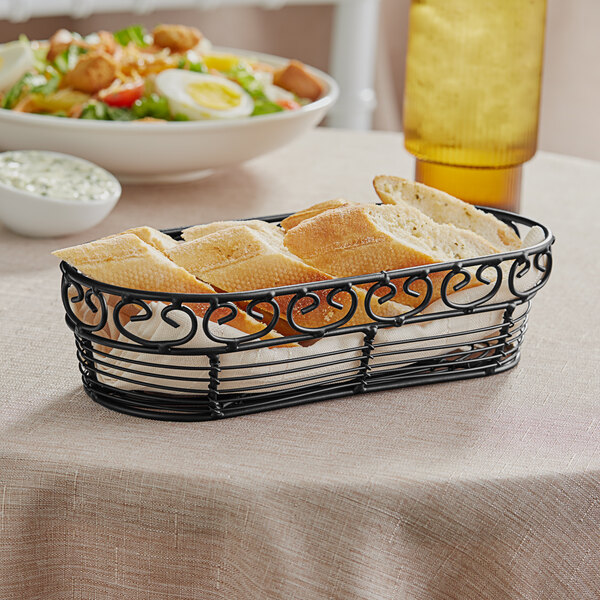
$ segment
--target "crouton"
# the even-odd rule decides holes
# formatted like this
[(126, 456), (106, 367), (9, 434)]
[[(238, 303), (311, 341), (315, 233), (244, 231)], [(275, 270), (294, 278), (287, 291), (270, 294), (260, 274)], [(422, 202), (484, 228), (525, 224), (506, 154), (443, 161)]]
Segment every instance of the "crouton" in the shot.
[(161, 48), (168, 48), (173, 51), (178, 52), (184, 52), (193, 48), (200, 42), (203, 36), (198, 29), (181, 25), (160, 25), (154, 28), (153, 33), (154, 43)]
[(323, 93), (325, 88), (323, 82), (307, 70), (304, 64), (298, 61), (292, 60), (287, 66), (282, 69), (277, 70), (274, 74), (273, 82), (274, 84), (295, 94), (301, 98), (307, 98), (313, 101), (317, 100)]
[(80, 91), (92, 94), (96, 93), (100, 90), (109, 86), (113, 81), (117, 74), (117, 64), (113, 58), (108, 54), (104, 52), (91, 52), (81, 56), (74, 68), (65, 75), (64, 81), (64, 85)]

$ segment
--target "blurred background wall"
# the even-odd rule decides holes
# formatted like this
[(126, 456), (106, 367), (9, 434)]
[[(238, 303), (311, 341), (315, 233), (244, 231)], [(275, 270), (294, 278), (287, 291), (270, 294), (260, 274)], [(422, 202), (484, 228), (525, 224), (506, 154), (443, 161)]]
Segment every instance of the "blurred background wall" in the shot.
[[(548, 0), (548, 11), (539, 146), (545, 150), (600, 160), (600, 0)], [(0, 42), (9, 41), (22, 32), (33, 39), (47, 37), (61, 26), (84, 34), (99, 29), (116, 29), (131, 23), (142, 23), (149, 27), (159, 23), (182, 23), (196, 26), (217, 45), (245, 48), (299, 59), (318, 68), (328, 70), (330, 37), (333, 20), (333, 6), (320, 6), (289, 6), (278, 9), (268, 9), (243, 7), (193, 11), (158, 11), (147, 14), (100, 14), (79, 20), (68, 17), (36, 18), (22, 23), (0, 22)], [(401, 116), (409, 0), (381, 0), (381, 8), (375, 85), (378, 103), (372, 124), (375, 129), (398, 131), (402, 129)]]

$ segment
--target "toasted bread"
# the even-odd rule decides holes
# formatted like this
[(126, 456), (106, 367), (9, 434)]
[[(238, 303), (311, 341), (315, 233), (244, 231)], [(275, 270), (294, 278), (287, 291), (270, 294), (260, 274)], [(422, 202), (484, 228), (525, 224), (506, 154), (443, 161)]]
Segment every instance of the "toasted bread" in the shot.
[(157, 229), (147, 226), (141, 226), (126, 230), (122, 233), (131, 233), (138, 236), (140, 239), (149, 244), (158, 250), (163, 253), (174, 246), (178, 244), (173, 238)]
[(283, 231), (275, 224), (259, 220), (245, 220), (241, 221), (219, 221), (187, 228), (182, 231), (182, 236), (185, 241), (191, 241), (218, 231), (229, 229), (233, 227), (244, 226), (263, 233), (269, 236), (278, 236), (283, 237)]
[[(301, 223), (287, 232), (284, 238), (285, 246), (294, 254), (312, 266), (339, 277), (352, 276), (393, 270), (494, 254), (496, 250), (490, 243), (477, 234), (449, 225), (436, 223), (416, 208), (406, 205), (353, 205), (327, 211)], [(398, 291), (396, 301), (416, 307), (423, 300)], [(431, 275), (435, 287), (433, 300), (440, 296), (439, 285), (445, 273)], [(417, 284), (415, 290), (424, 290), (424, 284)]]
[(384, 176), (377, 176), (373, 182), (375, 190), (383, 203), (397, 205), (404, 203), (420, 210), (438, 224), (451, 224), (459, 228), (478, 234), (489, 242), (499, 252), (504, 252), (521, 248), (521, 241), (513, 229), (490, 214), (482, 211), (469, 204), (446, 193), (420, 183), (409, 181), (400, 177)]
[[(192, 294), (215, 294), (214, 288), (199, 280), (155, 248), (133, 233), (124, 233), (85, 244), (56, 251), (53, 254), (80, 270), (84, 274), (99, 281), (136, 290)], [(266, 326), (240, 311), (228, 324), (245, 333), (255, 333), (261, 331)], [(209, 308), (209, 303), (190, 303), (190, 307), (199, 316), (204, 316)], [(230, 314), (227, 309), (220, 309), (212, 313), (211, 321)], [(264, 337), (268, 339), (281, 337), (273, 332)]]
[[(203, 280), (225, 291), (245, 291), (320, 281), (328, 281), (334, 279), (330, 275), (305, 263), (286, 249), (283, 244), (283, 232), (262, 231), (243, 225), (235, 224), (177, 246), (168, 252), (168, 256), (176, 263)], [(327, 302), (328, 289), (315, 292), (321, 301), (317, 308), (303, 315), (300, 310), (312, 303), (308, 297), (297, 303), (294, 315), (295, 322), (305, 327), (316, 328), (336, 322), (346, 314), (351, 304), (350, 294), (339, 293), (334, 299), (342, 304), (343, 309), (336, 309)], [(353, 288), (359, 299), (356, 311), (348, 325), (362, 324), (371, 321), (364, 308), (365, 294), (363, 289)], [(390, 301), (379, 307), (373, 299), (374, 312), (386, 316), (393, 316), (407, 312), (408, 308)], [(287, 318), (286, 312), (293, 295), (275, 297), (283, 319)]]
[(346, 200), (339, 198), (319, 203), (293, 214), (281, 221), (281, 228), (285, 231), (289, 230), (305, 220), (313, 217), (327, 210), (344, 206), (350, 204)]

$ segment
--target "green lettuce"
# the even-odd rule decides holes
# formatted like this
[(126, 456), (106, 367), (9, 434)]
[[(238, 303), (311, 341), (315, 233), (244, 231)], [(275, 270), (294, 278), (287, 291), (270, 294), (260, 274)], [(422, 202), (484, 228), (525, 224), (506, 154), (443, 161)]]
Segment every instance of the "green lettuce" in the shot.
[(167, 99), (156, 94), (151, 94), (150, 96), (144, 97), (135, 101), (132, 107), (132, 113), (136, 119), (148, 117), (169, 120), (171, 119), (171, 115)]
[(39, 85), (31, 89), (31, 93), (37, 93), (41, 94), (45, 96), (52, 93), (56, 91), (60, 82), (61, 78), (60, 74), (53, 74), (50, 78), (45, 84)]
[(193, 72), (204, 73), (208, 73), (208, 69), (203, 61), (195, 61), (197, 62), (190, 61), (187, 57), (183, 57), (179, 59), (177, 66), (178, 69), (185, 69)]
[(267, 99), (255, 99), (254, 102), (255, 106), (251, 116), (255, 116), (280, 112), (284, 111), (283, 107)]
[(2, 102), (2, 108), (12, 109), (25, 94), (29, 92), (38, 92), (45, 88), (49, 83), (43, 75), (29, 73), (25, 73), (7, 92)]
[(130, 121), (135, 118), (131, 110), (124, 108), (112, 107), (102, 102), (93, 100), (91, 101), (84, 107), (80, 116), (81, 119), (103, 120), (116, 121)]
[(240, 63), (228, 72), (227, 76), (236, 81), (254, 100), (254, 108), (252, 116), (276, 113), (284, 110), (282, 107), (268, 99), (264, 91), (263, 85), (253, 74), (250, 67), (243, 63)]
[(59, 73), (64, 74), (73, 69), (77, 63), (80, 55), (86, 53), (88, 49), (72, 44), (56, 57), (53, 63), (54, 67)]
[(148, 45), (145, 40), (146, 32), (143, 26), (139, 25), (133, 25), (113, 33), (113, 36), (120, 45), (125, 46), (130, 42), (131, 42), (140, 47), (144, 47)]

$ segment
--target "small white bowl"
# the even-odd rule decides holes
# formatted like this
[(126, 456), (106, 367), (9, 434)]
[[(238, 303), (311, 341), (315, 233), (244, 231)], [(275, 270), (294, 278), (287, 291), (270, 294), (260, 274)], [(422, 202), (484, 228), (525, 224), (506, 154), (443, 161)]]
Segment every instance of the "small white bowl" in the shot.
[(65, 200), (41, 195), (15, 188), (0, 182), (0, 220), (11, 230), (19, 234), (30, 237), (57, 237), (75, 233), (91, 228), (101, 222), (112, 210), (121, 196), (121, 187), (117, 179), (109, 172), (89, 161), (63, 153), (35, 150), (46, 154), (58, 156), (75, 162), (84, 163), (103, 170), (116, 185), (116, 191), (113, 196), (105, 200), (95, 200), (91, 202), (81, 202)]

